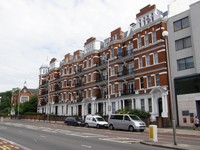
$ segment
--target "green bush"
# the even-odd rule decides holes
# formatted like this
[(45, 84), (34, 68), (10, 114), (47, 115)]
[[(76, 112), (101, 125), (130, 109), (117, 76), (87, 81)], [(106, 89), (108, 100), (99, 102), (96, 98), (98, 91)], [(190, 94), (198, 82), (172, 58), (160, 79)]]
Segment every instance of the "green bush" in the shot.
[(126, 109), (120, 109), (118, 110), (114, 113), (119, 114), (133, 114), (139, 116), (141, 118), (148, 118), (152, 115), (150, 113), (139, 109), (130, 109), (132, 110)]

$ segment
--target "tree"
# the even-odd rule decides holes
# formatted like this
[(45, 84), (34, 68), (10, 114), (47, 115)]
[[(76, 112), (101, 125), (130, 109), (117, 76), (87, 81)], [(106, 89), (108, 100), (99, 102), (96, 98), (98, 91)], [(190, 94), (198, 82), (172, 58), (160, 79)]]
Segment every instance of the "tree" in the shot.
[(10, 91), (6, 91), (8, 92), (4, 92), (0, 93), (1, 100), (0, 107), (0, 115), (6, 115), (10, 114), (11, 106), (11, 102), (12, 92)]
[(21, 105), (21, 109), (20, 113), (24, 114), (27, 113), (31, 113), (29, 112), (33, 113), (36, 113), (37, 111), (37, 102), (38, 98), (37, 95), (33, 95), (33, 97), (32, 95), (29, 101), (22, 104), (19, 105)]

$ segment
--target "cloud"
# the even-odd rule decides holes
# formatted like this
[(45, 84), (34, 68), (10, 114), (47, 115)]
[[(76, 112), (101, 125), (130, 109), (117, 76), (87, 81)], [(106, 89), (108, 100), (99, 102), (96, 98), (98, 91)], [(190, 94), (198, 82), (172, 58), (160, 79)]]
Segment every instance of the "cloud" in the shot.
[(87, 39), (92, 36), (96, 37), (102, 40), (110, 36), (110, 32), (119, 27), (126, 31), (130, 23), (135, 22), (135, 16), (139, 11), (140, 9), (148, 4), (158, 4), (163, 9), (167, 9), (166, 4), (171, 0), (165, 1), (148, 0), (150, 1), (142, 0), (138, 1), (128, 0), (48, 0), (0, 0), (0, 61), (1, 70), (0, 77), (0, 91), (5, 91), (17, 87), (22, 87), (25, 80), (27, 80), (27, 86), (30, 88), (38, 88), (38, 83), (39, 67), (46, 63), (47, 57), (50, 59), (54, 57), (58, 58), (59, 60), (63, 59), (65, 54), (73, 52), (78, 49), (83, 49), (83, 45), (86, 40)]

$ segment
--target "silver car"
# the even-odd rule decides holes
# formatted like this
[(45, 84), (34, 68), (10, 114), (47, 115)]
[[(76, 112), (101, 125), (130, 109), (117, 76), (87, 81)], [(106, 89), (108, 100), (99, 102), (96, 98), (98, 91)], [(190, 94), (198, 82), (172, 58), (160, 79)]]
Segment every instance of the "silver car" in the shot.
[(119, 129), (133, 131), (139, 131), (143, 132), (146, 128), (146, 125), (138, 116), (129, 114), (114, 114), (110, 115), (110, 116), (108, 120), (109, 125), (109, 129), (113, 130), (114, 129)]

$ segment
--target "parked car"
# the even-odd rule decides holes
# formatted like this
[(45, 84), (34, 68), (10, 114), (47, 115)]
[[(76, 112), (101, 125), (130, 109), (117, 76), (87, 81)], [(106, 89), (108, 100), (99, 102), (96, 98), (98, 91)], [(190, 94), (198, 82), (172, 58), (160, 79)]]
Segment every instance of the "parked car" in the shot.
[(124, 130), (135, 131), (135, 130), (143, 132), (146, 128), (146, 125), (138, 116), (129, 114), (114, 114), (110, 115), (110, 116), (108, 120), (109, 124), (109, 129), (113, 130), (114, 129), (120, 129)]
[(108, 122), (105, 121), (101, 116), (97, 115), (87, 115), (85, 119), (85, 126), (88, 127), (104, 128), (107, 128), (108, 126)]
[(64, 121), (65, 124), (68, 125), (80, 126), (84, 126), (84, 121), (77, 117), (66, 117)]

